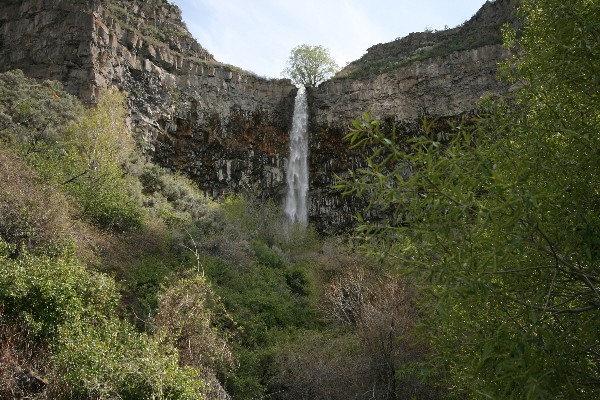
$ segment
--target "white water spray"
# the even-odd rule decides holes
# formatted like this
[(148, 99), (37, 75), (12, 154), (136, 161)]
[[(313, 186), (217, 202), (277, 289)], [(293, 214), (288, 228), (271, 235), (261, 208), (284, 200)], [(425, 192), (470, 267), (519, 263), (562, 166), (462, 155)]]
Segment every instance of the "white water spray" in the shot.
[(308, 112), (306, 90), (304, 87), (300, 87), (296, 95), (293, 116), (292, 130), (290, 134), (290, 152), (286, 176), (287, 180), (287, 193), (285, 205), (285, 212), (290, 222), (299, 222), (306, 225), (308, 218), (307, 202), (308, 188), (308, 136), (307, 130)]

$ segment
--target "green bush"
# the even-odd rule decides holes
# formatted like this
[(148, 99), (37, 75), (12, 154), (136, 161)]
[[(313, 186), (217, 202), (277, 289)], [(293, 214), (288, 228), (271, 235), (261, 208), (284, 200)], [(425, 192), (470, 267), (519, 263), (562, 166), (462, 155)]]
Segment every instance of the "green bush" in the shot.
[(15, 247), (4, 243), (0, 256), (0, 303), (4, 314), (13, 318), (23, 320), (34, 334), (46, 338), (56, 337), (59, 327), (71, 321), (99, 319), (101, 321), (115, 312), (119, 297), (114, 281), (106, 276), (88, 271), (83, 267), (68, 259), (53, 259), (46, 256), (36, 256), (26, 253), (15, 259), (10, 258), (11, 250)]
[(126, 121), (127, 112), (124, 103), (124, 96), (113, 90), (103, 92), (100, 101), (96, 107), (85, 109), (76, 98), (65, 93), (57, 82), (45, 82), (41, 84), (27, 78), (19, 71), (0, 73), (0, 119), (4, 122), (0, 130), (0, 138), (32, 165), (40, 176), (46, 180), (64, 187), (77, 201), (83, 216), (101, 227), (115, 231), (126, 231), (140, 227), (143, 219), (142, 208), (136, 202), (123, 169), (122, 165), (133, 150), (133, 144)]
[(507, 101), (484, 102), (475, 124), (461, 123), (449, 132), (448, 139), (441, 142), (426, 121), (423, 134), (407, 141), (394, 129), (386, 132), (381, 122), (367, 117), (355, 120), (347, 139), (367, 152), (366, 167), (351, 174), (340, 187), (369, 201), (372, 209), (382, 212), (382, 221), (361, 219), (361, 237), (373, 250), (390, 256), (402, 270), (415, 275), (425, 299), (420, 304), (425, 317), (423, 335), (433, 347), (430, 363), (452, 398), (552, 399), (597, 399), (600, 394), (600, 355), (595, 349), (598, 345), (600, 301), (600, 203), (599, 199), (600, 97), (597, 88), (600, 47), (597, 25), (600, 3), (586, 0), (523, 0), (518, 3), (523, 30), (506, 34), (515, 51), (506, 69), (520, 86)]
[(0, 239), (16, 246), (16, 251), (20, 252), (23, 247), (29, 251), (34, 252), (52, 254), (58, 254), (69, 249), (70, 245), (69, 222), (69, 205), (67, 200), (56, 188), (44, 183), (25, 163), (0, 147)]
[(2, 317), (6, 320), (23, 323), (34, 336), (48, 343), (52, 352), (50, 359), (55, 380), (50, 390), (56, 397), (97, 398), (105, 399), (118, 398), (128, 399), (151, 398), (194, 399), (201, 398), (204, 388), (197, 370), (179, 367), (177, 351), (160, 338), (137, 333), (129, 323), (119, 320), (117, 313), (120, 297), (115, 281), (105, 275), (91, 272), (69, 259), (53, 259), (43, 256), (35, 256), (25, 253), (16, 259), (9, 258), (15, 247), (0, 241), (0, 308)]
[(137, 304), (133, 311), (142, 318), (145, 318), (157, 310), (158, 302), (158, 294), (163, 286), (169, 286), (175, 272), (181, 269), (175, 260), (170, 264), (160, 257), (143, 256), (138, 261), (130, 265), (127, 270), (128, 277), (126, 283), (128, 289), (133, 291)]
[(252, 247), (257, 258), (259, 263), (264, 266), (271, 268), (278, 269), (284, 269), (287, 265), (286, 261), (281, 253), (269, 247), (264, 243), (257, 240), (252, 243)]
[(202, 263), (205, 273), (237, 327), (233, 333), (233, 348), (239, 367), (227, 374), (226, 385), (230, 393), (236, 398), (255, 398), (266, 395), (268, 389), (268, 378), (272, 373), (270, 365), (277, 350), (276, 345), (288, 331), (315, 326), (317, 319), (307, 300), (308, 290), (308, 283), (304, 281), (304, 275), (296, 269), (287, 265), (278, 254), (264, 244), (255, 245), (262, 254), (262, 261), (256, 259), (242, 268), (222, 258), (203, 256)]
[(123, 164), (133, 149), (133, 143), (126, 122), (127, 112), (124, 103), (124, 96), (114, 90), (103, 92), (100, 102), (95, 108), (85, 110), (81, 118), (66, 131), (60, 147), (63, 152), (57, 156), (47, 153), (32, 160), (40, 168), (55, 176), (78, 201), (84, 216), (100, 226), (115, 231), (126, 231), (139, 228), (143, 220), (143, 211), (140, 205), (136, 203), (129, 189), (128, 180), (124, 175)]
[(279, 245), (283, 251), (289, 258), (293, 259), (301, 256), (305, 257), (309, 255), (317, 253), (321, 247), (321, 238), (320, 236), (312, 225), (304, 226), (301, 224), (295, 223), (287, 227), (283, 239)]
[(224, 202), (223, 207), (227, 222), (235, 226), (239, 226), (248, 238), (260, 240), (264, 242), (270, 247), (280, 243), (284, 237), (284, 219), (282, 207), (271, 199), (264, 200), (249, 194), (245, 194), (240, 196), (230, 197)]
[(49, 145), (61, 137), (66, 126), (77, 119), (83, 110), (81, 103), (73, 96), (66, 93), (59, 82), (53, 81), (38, 82), (28, 78), (19, 70), (0, 73), (0, 139), (6, 142), (23, 146), (26, 152), (33, 151), (35, 147), (42, 143)]
[(195, 183), (179, 174), (170, 171), (151, 163), (145, 163), (137, 173), (143, 188), (143, 193), (146, 197), (144, 203), (153, 213), (162, 219), (170, 226), (182, 229), (197, 229), (204, 232), (212, 230), (214, 226), (219, 224), (219, 214), (215, 203), (206, 196), (202, 194)]
[(142, 333), (136, 333), (130, 325), (115, 319), (112, 319), (95, 328), (88, 323), (70, 323), (62, 327), (53, 361), (56, 368), (60, 372), (59, 378), (62, 384), (67, 386), (75, 398), (124, 399), (134, 400), (155, 398), (160, 399), (199, 399), (204, 389), (199, 371), (191, 368), (179, 368), (178, 363), (178, 356), (176, 351), (159, 340)]

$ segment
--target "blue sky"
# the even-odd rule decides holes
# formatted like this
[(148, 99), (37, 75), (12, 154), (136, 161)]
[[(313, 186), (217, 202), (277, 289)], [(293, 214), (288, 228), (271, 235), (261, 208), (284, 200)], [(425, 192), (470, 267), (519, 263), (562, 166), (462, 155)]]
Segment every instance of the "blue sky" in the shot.
[(484, 0), (288, 0), (170, 0), (182, 9), (183, 18), (192, 35), (219, 61), (237, 66), (262, 76), (274, 78), (280, 77), (292, 48), (300, 44), (321, 45), (329, 49), (330, 53), (341, 67), (359, 58), (373, 45), (388, 42), (413, 32), (419, 32), (427, 29), (442, 29), (455, 26), (469, 19), (484, 4)]

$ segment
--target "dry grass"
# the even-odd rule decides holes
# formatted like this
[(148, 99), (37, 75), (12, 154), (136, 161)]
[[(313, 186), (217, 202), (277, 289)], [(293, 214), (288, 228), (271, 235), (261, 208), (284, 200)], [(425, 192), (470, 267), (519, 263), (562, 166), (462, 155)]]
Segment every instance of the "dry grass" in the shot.
[(3, 321), (0, 311), (0, 399), (30, 399), (41, 400), (49, 398), (47, 393), (49, 380), (45, 377), (49, 374), (48, 355), (45, 346), (32, 340), (25, 329), (20, 324), (8, 324)]
[(16, 246), (18, 252), (23, 247), (30, 251), (42, 251), (50, 253), (59, 251), (67, 245), (69, 237), (68, 231), (70, 224), (70, 219), (69, 215), (70, 207), (66, 198), (62, 193), (43, 181), (21, 160), (6, 151), (0, 149), (0, 238), (7, 242)]
[(308, 333), (286, 347), (276, 359), (276, 373), (272, 384), (286, 387), (286, 398), (303, 399), (390, 399), (403, 398), (436, 399), (440, 397), (435, 388), (421, 383), (414, 377), (406, 375), (401, 379), (399, 372), (412, 363), (423, 360), (428, 350), (415, 335), (415, 325), (419, 317), (415, 304), (417, 296), (410, 282), (394, 274), (387, 273), (382, 266), (369, 264), (369, 259), (338, 246), (324, 247), (321, 259), (323, 285), (321, 289), (322, 295), (318, 304), (324, 318), (337, 328), (330, 334), (320, 334)]

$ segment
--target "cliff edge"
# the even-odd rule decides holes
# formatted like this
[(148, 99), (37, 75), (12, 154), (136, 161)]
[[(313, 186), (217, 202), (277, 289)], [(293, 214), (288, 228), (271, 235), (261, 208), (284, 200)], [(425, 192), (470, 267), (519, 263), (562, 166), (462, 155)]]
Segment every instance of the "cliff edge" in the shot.
[[(184, 173), (196, 181), (202, 190), (213, 197), (229, 192), (252, 191), (281, 201), (286, 190), (285, 175), (295, 89), (289, 80), (266, 79), (231, 65), (220, 63), (193, 38), (182, 21), (180, 9), (165, 0), (5, 0), (0, 11), (0, 70), (21, 69), (31, 78), (60, 80), (68, 91), (90, 104), (96, 102), (103, 88), (116, 87), (128, 93), (132, 131), (143, 152), (162, 165)], [(497, 64), (509, 55), (501, 44), (501, 25), (512, 20), (515, 0), (487, 1), (472, 18), (461, 26), (443, 31), (414, 33), (389, 43), (375, 45), (360, 59), (350, 64), (332, 79), (309, 91), (310, 188), (309, 218), (322, 230), (339, 230), (351, 223), (352, 216), (360, 205), (349, 198), (342, 198), (331, 189), (335, 174), (340, 175), (361, 163), (360, 154), (350, 151), (342, 140), (350, 121), (365, 112), (392, 122), (412, 122), (424, 115), (435, 117), (456, 116), (472, 110), (483, 95), (504, 93), (510, 88), (497, 80)]]

